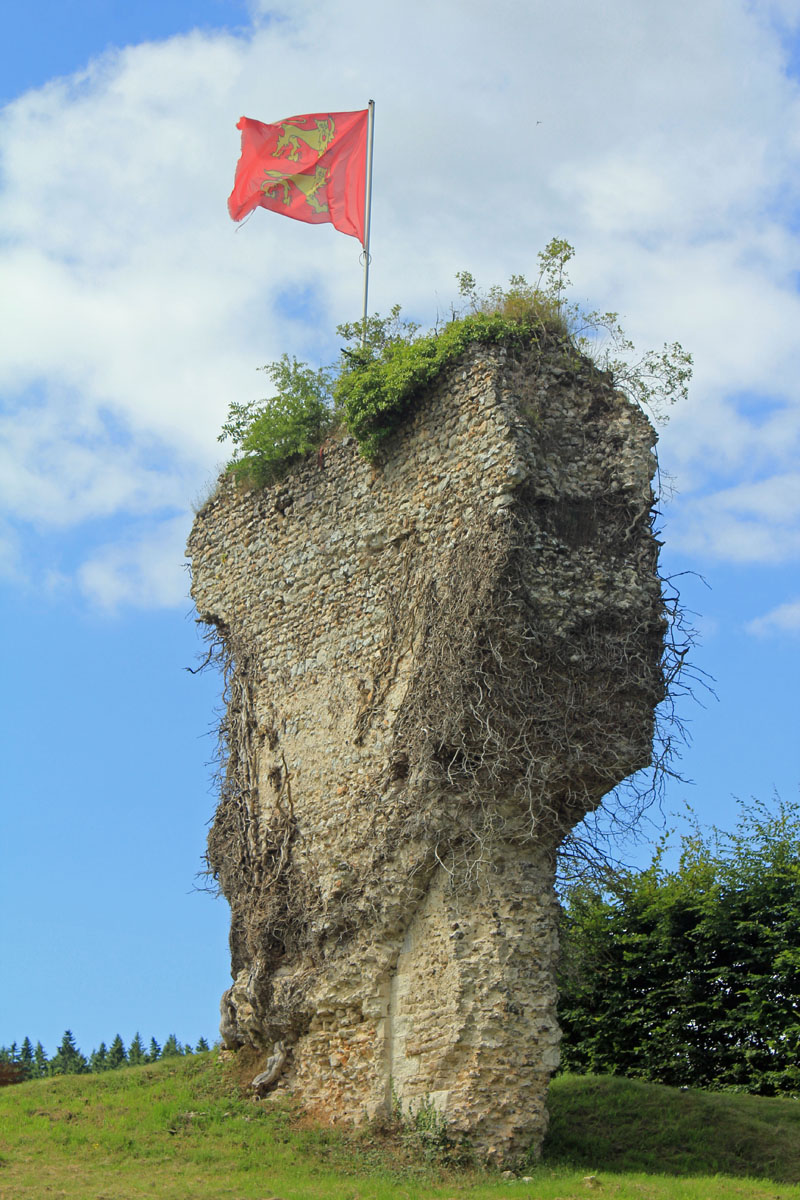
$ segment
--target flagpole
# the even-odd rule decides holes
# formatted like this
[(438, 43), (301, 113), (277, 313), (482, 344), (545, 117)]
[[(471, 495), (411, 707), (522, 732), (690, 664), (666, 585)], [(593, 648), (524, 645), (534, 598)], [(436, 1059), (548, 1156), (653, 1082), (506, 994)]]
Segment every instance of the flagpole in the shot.
[(365, 221), (365, 229), (363, 250), (364, 258), (364, 281), (363, 296), (362, 337), (361, 342), (363, 348), (366, 343), (369, 274), (370, 256), (369, 250), (370, 242), (372, 187), (373, 142), (374, 134), (374, 100), (369, 100), (368, 105), (367, 157), (366, 170)]

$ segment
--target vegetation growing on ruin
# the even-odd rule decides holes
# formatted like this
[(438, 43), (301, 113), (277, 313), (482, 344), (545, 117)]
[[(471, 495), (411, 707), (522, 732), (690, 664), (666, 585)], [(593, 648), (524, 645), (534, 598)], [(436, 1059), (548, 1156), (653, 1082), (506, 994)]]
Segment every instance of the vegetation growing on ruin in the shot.
[(238, 479), (249, 486), (262, 487), (276, 480), (284, 469), (319, 447), (337, 422), (331, 399), (334, 372), (330, 369), (323, 368), (316, 370), (285, 355), (278, 361), (263, 368), (277, 390), (271, 399), (258, 403), (232, 404), (219, 440), (231, 439), (237, 451), (228, 469)]
[(276, 390), (272, 397), (260, 402), (232, 403), (219, 440), (231, 440), (235, 454), (227, 469), (247, 486), (262, 487), (276, 481), (287, 468), (318, 447), (338, 427), (354, 436), (364, 457), (374, 460), (428, 386), (472, 344), (504, 346), (512, 352), (534, 346), (559, 346), (567, 364), (578, 369), (586, 356), (612, 375), (614, 384), (656, 417), (663, 417), (666, 405), (685, 395), (691, 375), (691, 356), (676, 342), (637, 358), (633, 345), (625, 336), (616, 313), (586, 312), (567, 296), (570, 281), (566, 269), (575, 252), (564, 239), (553, 239), (539, 255), (539, 274), (532, 284), (522, 275), (512, 275), (507, 288), (496, 286), (482, 293), (469, 271), (458, 272), (460, 304), (452, 308), (450, 319), (423, 333), (417, 324), (402, 319), (399, 304), (387, 316), (338, 325), (337, 332), (347, 344), (335, 366), (315, 369), (286, 355), (264, 368)]
[[(459, 277), (465, 310), (428, 335), (403, 320), (398, 307), (386, 318), (370, 318), (364, 347), (359, 346), (360, 325), (340, 327), (352, 346), (337, 372), (316, 372), (286, 358), (271, 368), (273, 379), (288, 385), (279, 403), (253, 411), (233, 406), (225, 433), (240, 451), (232, 469), (251, 484), (266, 483), (340, 421), (359, 440), (363, 452), (377, 454), (444, 365), (475, 341), (503, 344), (521, 413), (536, 412), (537, 439), (558, 454), (566, 419), (557, 398), (563, 392), (601, 413), (615, 411), (639, 428), (640, 488), (603, 487), (568, 510), (523, 494), (511, 519), (492, 509), (474, 513), (448, 548), (409, 535), (392, 548), (394, 578), (401, 582), (386, 594), (380, 651), (356, 716), (355, 746), (384, 706), (401, 653), (414, 646), (414, 668), (379, 779), (366, 782), (352, 802), (381, 814), (372, 831), (366, 867), (333, 897), (325, 896), (301, 851), (292, 798), (294, 779), (280, 750), (279, 714), (264, 707), (255, 717), (260, 648), (244, 629), (208, 617), (210, 652), (223, 669), (225, 710), (220, 729), (220, 803), (208, 840), (208, 873), (231, 903), (232, 974), (258, 959), (268, 1042), (302, 1037), (311, 1016), (309, 973), (279, 1007), (266, 991), (278, 965), (303, 954), (313, 960), (326, 938), (344, 944), (360, 927), (374, 926), (405, 884), (392, 858), (393, 847), (415, 842), (421, 849), (411, 888), (423, 890), (442, 865), (459, 887), (469, 887), (499, 838), (535, 838), (555, 851), (568, 829), (618, 781), (648, 761), (652, 711), (674, 688), (687, 649), (656, 579), (657, 546), (651, 532), (649, 434), (644, 418), (613, 393), (614, 380), (600, 375), (586, 353), (594, 336), (595, 355), (609, 371), (616, 326), (613, 314), (584, 316), (563, 297), (571, 248), (560, 242), (540, 256), (542, 275), (534, 286), (515, 276), (508, 287), (481, 294), (469, 275)], [(599, 526), (614, 555), (625, 557), (633, 543), (641, 546), (640, 573), (648, 602), (598, 619), (534, 612), (526, 563), (533, 533), (548, 549), (547, 572), (551, 582), (566, 560), (559, 522), (568, 516), (569, 530), (590, 541)], [(611, 804), (617, 822), (636, 817), (654, 793), (673, 740), (667, 698), (665, 735), (657, 740), (654, 780), (634, 783), (631, 801)], [(639, 362), (673, 399), (686, 387), (690, 362), (680, 349), (665, 349), (662, 361)], [(440, 492), (428, 519), (445, 521), (450, 500)], [(274, 756), (266, 782), (258, 776), (266, 747)], [(280, 439), (270, 441), (271, 417), (281, 416)], [(605, 332), (607, 353), (597, 349), (599, 332)], [(253, 431), (267, 440), (260, 456)], [(299, 420), (286, 426), (294, 404)], [(672, 620), (664, 644), (665, 612)], [(609, 425), (598, 418), (597, 438)], [(392, 803), (374, 804), (372, 792)], [(659, 399), (653, 381), (646, 395)], [(503, 808), (487, 801), (502, 796)]]
[[(648, 723), (642, 740), (636, 723), (662, 701), (652, 778), (636, 776), (611, 807), (617, 827), (629, 829), (656, 795), (677, 736), (674, 710), (687, 644), (676, 599), (653, 590), (651, 607), (636, 628), (628, 620), (613, 628), (573, 625), (568, 635), (522, 613), (518, 597), (528, 595), (524, 550), (542, 515), (528, 505), (510, 522), (491, 511), (475, 515), (444, 557), (410, 539), (399, 546), (404, 586), (386, 597), (386, 641), (357, 724), (360, 738), (384, 702), (400, 647), (415, 645), (416, 670), (395, 727), (385, 790), (400, 797), (374, 846), (377, 861), (388, 846), (419, 837), (429, 848), (424, 870), (436, 868), (433, 847), (450, 869), (478, 869), (484, 845), (507, 817), (486, 810), (486, 795), (513, 795), (521, 833), (560, 842), (589, 806), (634, 768), (628, 747), (641, 741), (644, 763)], [(632, 352), (613, 313), (585, 313), (566, 296), (572, 247), (555, 240), (539, 256), (540, 273), (534, 285), (515, 275), (507, 286), (482, 293), (469, 273), (460, 273), (461, 308), (429, 334), (402, 318), (400, 308), (368, 320), (363, 346), (360, 322), (339, 327), (347, 348), (337, 369), (314, 370), (287, 357), (267, 368), (280, 395), (258, 407), (233, 405), (223, 433), (237, 448), (231, 470), (250, 487), (267, 484), (326, 437), (337, 422), (357, 438), (363, 454), (379, 458), (387, 440), (443, 369), (473, 343), (502, 345), (518, 374), (520, 411), (537, 412), (541, 435), (555, 444), (561, 434), (537, 402), (539, 367), (556, 368), (560, 379), (598, 389), (612, 401), (612, 386), (627, 388), (656, 407), (686, 392), (691, 359), (677, 345), (635, 362), (613, 356)], [(208, 842), (209, 875), (231, 903), (233, 975), (258, 953), (266, 974), (286, 954), (308, 946), (322, 926), (319, 890), (291, 852), (295, 835), (290, 774), (285, 763), (270, 774), (274, 805), (253, 821), (261, 745), (279, 746), (278, 729), (255, 721), (251, 683), (258, 673), (247, 638), (213, 626), (208, 653), (223, 668), (225, 713), (220, 728), (220, 802)], [(645, 500), (621, 493), (599, 499), (611, 543), (622, 548), (633, 535), (648, 540), (652, 515)], [(325, 910), (325, 929), (340, 919), (342, 939), (383, 904), (379, 872)], [(582, 832), (562, 844), (561, 863), (595, 853)], [(631, 736), (619, 739), (621, 758), (609, 762), (608, 715)], [(441, 789), (458, 806), (458, 821), (427, 800)], [(561, 751), (562, 774), (555, 778), (548, 757), (530, 750), (543, 744)], [(570, 683), (571, 721), (564, 721), (562, 686), (566, 661), (575, 678)], [(597, 680), (607, 695), (606, 712), (597, 712)], [(583, 770), (573, 794), (570, 772), (579, 759)], [(292, 1020), (306, 1020), (299, 1000)], [(597, 376), (598, 360), (614, 378)], [(442, 520), (449, 501), (440, 497)]]

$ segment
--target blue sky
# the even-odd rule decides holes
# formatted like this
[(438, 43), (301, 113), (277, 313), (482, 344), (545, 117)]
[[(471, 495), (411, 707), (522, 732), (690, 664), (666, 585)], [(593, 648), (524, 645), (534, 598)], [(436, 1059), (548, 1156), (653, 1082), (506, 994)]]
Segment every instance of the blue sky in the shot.
[(349, 0), (304, 0), (268, 8), (229, 0), (130, 5), (79, 0), (6, 12), (0, 66), (0, 593), (4, 631), (2, 873), (0, 1044), (29, 1035), (52, 1050), (68, 1026), (86, 1050), (114, 1034), (212, 1039), (228, 974), (226, 905), (194, 890), (214, 801), (211, 774), (217, 681), (187, 673), (200, 652), (182, 555), (193, 506), (213, 483), (225, 452), (215, 439), (230, 402), (264, 395), (258, 367), (287, 351), (317, 363), (336, 357), (335, 324), (358, 315), (361, 279), (355, 240), (260, 212), (238, 232), (226, 216), (242, 114), (268, 120), (307, 111), (356, 109), (377, 100), (372, 307), (385, 312), (394, 301), (425, 324), (449, 309), (458, 270), (468, 268), (487, 286), (520, 271), (535, 275), (537, 251), (556, 235), (575, 244), (574, 297), (592, 307), (615, 310), (642, 349), (678, 339), (695, 355), (695, 385), (660, 433), (660, 461), (676, 492), (662, 507), (664, 572), (677, 576), (701, 637), (693, 658), (718, 693), (681, 709), (693, 737), (681, 767), (694, 786), (673, 783), (665, 800), (668, 815), (691, 803), (701, 820), (733, 825), (736, 796), (798, 795), (795, 687), (800, 646), (800, 295), (800, 0), (608, 0), (607, 4), (450, 0), (370, 9)]

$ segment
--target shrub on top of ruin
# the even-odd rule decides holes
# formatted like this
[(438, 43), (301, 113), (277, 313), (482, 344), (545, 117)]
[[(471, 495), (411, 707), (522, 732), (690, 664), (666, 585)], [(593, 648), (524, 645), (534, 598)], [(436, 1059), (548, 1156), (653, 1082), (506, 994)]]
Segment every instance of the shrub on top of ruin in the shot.
[(236, 451), (228, 470), (246, 485), (260, 487), (276, 481), (287, 468), (318, 447), (338, 425), (354, 436), (364, 457), (374, 459), (420, 398), (447, 365), (459, 359), (471, 344), (501, 345), (512, 351), (549, 346), (561, 353), (566, 366), (580, 371), (589, 359), (612, 376), (614, 384), (657, 418), (663, 417), (664, 405), (686, 395), (691, 372), (691, 358), (677, 342), (635, 360), (633, 344), (624, 336), (616, 313), (586, 312), (567, 298), (567, 266), (575, 251), (564, 239), (553, 239), (539, 255), (539, 274), (534, 284), (521, 275), (512, 275), (507, 288), (496, 286), (483, 293), (467, 270), (457, 273), (462, 307), (452, 309), (451, 319), (422, 334), (418, 325), (401, 319), (399, 304), (388, 315), (340, 325), (336, 330), (347, 343), (336, 366), (316, 370), (287, 356), (264, 368), (278, 391), (270, 400), (232, 405), (219, 440), (232, 439)]
[[(471, 344), (502, 345), (515, 350), (535, 345), (556, 344), (575, 362), (581, 356), (570, 335), (564, 291), (567, 282), (563, 266), (573, 252), (568, 243), (555, 238), (539, 256), (541, 272), (535, 284), (529, 284), (523, 275), (513, 275), (507, 288), (496, 286), (481, 294), (473, 276), (467, 270), (457, 273), (462, 307), (453, 307), (449, 321), (422, 335), (416, 325), (401, 325), (397, 305), (386, 323), (374, 319), (363, 345), (344, 353), (345, 362), (335, 386), (335, 396), (347, 429), (355, 437), (364, 456), (372, 460), (422, 394), (448, 364), (460, 358)], [(338, 327), (339, 334), (355, 341), (362, 329), (355, 324)]]
[(570, 282), (566, 272), (566, 265), (575, 253), (572, 246), (563, 239), (552, 239), (546, 248), (537, 255), (540, 269), (536, 282), (530, 285), (524, 275), (512, 275), (507, 288), (495, 285), (485, 293), (481, 293), (472, 274), (466, 270), (456, 274), (461, 297), (466, 301), (472, 314), (497, 315), (517, 326), (527, 330), (530, 336), (540, 340), (554, 337), (561, 341), (568, 341), (571, 333), (569, 319), (573, 308), (578, 309), (566, 301), (566, 289)]
[(335, 423), (331, 392), (332, 370), (324, 368), (316, 370), (284, 354), (280, 360), (263, 368), (277, 389), (277, 394), (269, 400), (258, 402), (232, 403), (219, 440), (232, 439), (237, 453), (227, 469), (245, 486), (264, 487), (276, 481), (286, 469), (320, 445)]
[(474, 343), (495, 344), (506, 341), (515, 331), (508, 328), (508, 321), (499, 314), (476, 314), (449, 322), (433, 333), (387, 342), (377, 354), (368, 346), (349, 352), (345, 366), (335, 385), (335, 398), (347, 430), (356, 438), (363, 456), (374, 460), (384, 443), (396, 430), (425, 388), (430, 387), (447, 365), (461, 357), (469, 345)]

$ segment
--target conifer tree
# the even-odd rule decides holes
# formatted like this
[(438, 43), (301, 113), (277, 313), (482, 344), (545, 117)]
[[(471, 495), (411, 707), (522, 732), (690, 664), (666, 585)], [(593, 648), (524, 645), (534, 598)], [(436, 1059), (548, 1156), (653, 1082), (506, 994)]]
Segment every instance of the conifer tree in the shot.
[(70, 1030), (66, 1030), (64, 1034), (60, 1045), (50, 1064), (50, 1073), (55, 1074), (74, 1074), (88, 1072), (88, 1063), (85, 1057), (76, 1045), (73, 1034)]
[(107, 1063), (109, 1069), (115, 1069), (127, 1065), (128, 1060), (123, 1040), (119, 1034), (116, 1034), (108, 1050)]
[(147, 1055), (147, 1063), (155, 1063), (161, 1056), (161, 1048), (155, 1038), (151, 1037)]
[(41, 1078), (48, 1074), (49, 1062), (48, 1057), (42, 1045), (41, 1041), (37, 1041), (34, 1053), (34, 1077)]
[(162, 1058), (181, 1056), (183, 1053), (183, 1049), (177, 1039), (175, 1033), (169, 1035), (164, 1044), (161, 1054)]
[(108, 1060), (107, 1062), (108, 1050), (104, 1041), (101, 1041), (99, 1047), (91, 1052), (89, 1063), (89, 1069), (93, 1072), (101, 1072), (108, 1069)]
[(197, 1053), (207, 1052), (210, 1048), (208, 1043), (205, 1038), (201, 1036), (197, 1043), (196, 1050)]
[(19, 1063), (24, 1067), (25, 1078), (31, 1078), (34, 1074), (34, 1050), (29, 1038), (26, 1036), (20, 1049), (19, 1056)]
[(128, 1050), (128, 1062), (131, 1066), (144, 1064), (147, 1060), (147, 1056), (141, 1038), (140, 1034), (137, 1030)]

